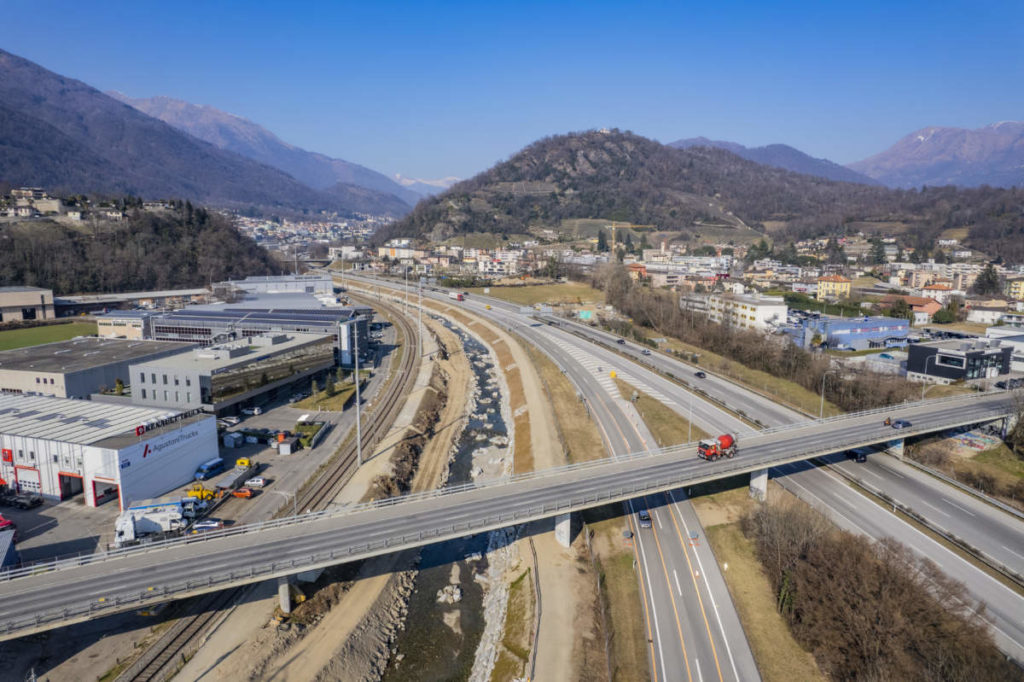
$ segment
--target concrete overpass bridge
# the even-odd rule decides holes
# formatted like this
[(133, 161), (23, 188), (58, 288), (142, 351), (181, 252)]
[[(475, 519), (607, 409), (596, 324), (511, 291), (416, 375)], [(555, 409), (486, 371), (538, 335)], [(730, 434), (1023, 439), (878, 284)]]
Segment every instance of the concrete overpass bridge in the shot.
[[(0, 574), (0, 641), (153, 604), (274, 578), (284, 579), (297, 573), (533, 521), (561, 516), (588, 508), (732, 476), (752, 474), (752, 485), (766, 480), (766, 469), (863, 446), (901, 444), (904, 437), (1011, 418), (1017, 409), (1011, 394), (990, 393), (921, 402), (768, 429), (744, 438), (736, 458), (712, 463), (695, 458), (695, 443), (516, 476), (491, 484), (462, 486), (191, 536), (122, 550), (35, 564)], [(908, 419), (913, 425), (899, 432), (882, 424), (885, 417)]]

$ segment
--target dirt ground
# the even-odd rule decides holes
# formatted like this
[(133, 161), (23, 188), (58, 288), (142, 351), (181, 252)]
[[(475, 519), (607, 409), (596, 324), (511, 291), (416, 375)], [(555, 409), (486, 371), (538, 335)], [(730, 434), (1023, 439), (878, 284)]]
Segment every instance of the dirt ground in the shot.
[[(245, 679), (265, 679), (305, 681), (317, 679), (323, 671), (325, 679), (358, 679), (372, 670), (376, 662), (370, 659), (385, 641), (388, 628), (393, 627), (402, 591), (411, 585), (404, 570), (412, 562), (409, 554), (381, 556), (364, 562), (352, 583), (343, 586), (337, 599), (301, 637), (293, 630), (282, 633), (268, 622), (276, 602), (275, 596), (265, 600), (262, 619), (248, 613), (224, 631), (239, 629), (249, 633), (244, 644), (232, 647), (226, 636), (219, 642), (212, 637), (182, 671), (178, 679), (230, 680)], [(421, 454), (420, 465), (412, 484), (413, 492), (437, 487), (446, 468), (448, 454), (464, 423), (467, 392), (472, 374), (457, 337), (437, 322), (423, 321), (450, 351), (449, 360), (435, 360), (448, 375), (448, 400), (439, 422), (436, 435)], [(349, 482), (338, 500), (348, 504), (361, 499), (376, 475), (387, 469), (388, 458), (384, 454), (392, 439), (390, 434), (381, 443), (360, 474)], [(334, 662), (338, 653), (356, 631), (368, 650), (345, 652), (361, 659), (339, 669)], [(425, 336), (424, 352), (434, 349)], [(404, 433), (404, 427), (396, 424), (394, 431)], [(419, 401), (415, 390), (409, 400)]]

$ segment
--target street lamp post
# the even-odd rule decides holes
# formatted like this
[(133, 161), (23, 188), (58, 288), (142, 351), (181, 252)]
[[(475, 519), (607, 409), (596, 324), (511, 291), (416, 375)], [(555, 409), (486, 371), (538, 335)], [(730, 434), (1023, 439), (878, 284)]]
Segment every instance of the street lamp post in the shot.
[(921, 399), (923, 402), (925, 395), (927, 381), (926, 377), (928, 376), (927, 372), (928, 368), (928, 362), (937, 359), (937, 353), (934, 355), (930, 355), (926, 360), (923, 374), (924, 374), (925, 379), (922, 380), (922, 386)]

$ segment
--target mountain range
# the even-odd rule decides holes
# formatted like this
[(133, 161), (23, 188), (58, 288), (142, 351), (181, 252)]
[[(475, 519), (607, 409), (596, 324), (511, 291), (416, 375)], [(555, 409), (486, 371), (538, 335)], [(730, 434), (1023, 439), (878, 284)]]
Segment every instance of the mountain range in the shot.
[(354, 212), (403, 215), (410, 207), (396, 196), (341, 182), (324, 191), (309, 187), (282, 171), (198, 139), (122, 103), (77, 80), (63, 77), (27, 60), (0, 50), (0, 179), (14, 184), (43, 186), (56, 191), (185, 198), (209, 204), (239, 208), (256, 206), (278, 211), (306, 212), (324, 210), (349, 215)]
[(899, 232), (903, 244), (929, 249), (942, 230), (967, 229), (966, 243), (985, 253), (997, 254), (1013, 262), (1024, 262), (1024, 189), (933, 187), (917, 190), (890, 189), (879, 185), (835, 181), (759, 164), (714, 146), (670, 147), (628, 132), (602, 130), (549, 137), (533, 143), (508, 159), (432, 198), (421, 201), (409, 215), (377, 234), (380, 241), (396, 235), (436, 241), (468, 233), (534, 234), (541, 229), (563, 230), (568, 222), (583, 219), (627, 222), (667, 233), (666, 237), (688, 239), (711, 231), (721, 240), (749, 238), (751, 230), (783, 240), (825, 235), (843, 236), (853, 231)]
[(909, 134), (881, 153), (849, 165), (850, 169), (869, 176), (891, 187), (909, 187), (954, 185), (968, 187), (987, 185), (998, 187), (1024, 186), (1024, 122), (1007, 121), (993, 124), (973, 130), (947, 127), (927, 127)]
[(222, 149), (233, 152), (284, 171), (301, 182), (315, 189), (328, 189), (340, 183), (359, 186), (378, 192), (395, 195), (412, 207), (423, 195), (405, 187), (382, 174), (355, 163), (308, 151), (285, 142), (269, 131), (248, 119), (210, 107), (161, 96), (139, 99), (129, 97), (119, 92), (107, 92), (110, 96), (176, 128)]
[(832, 180), (868, 184), (879, 184), (875, 179), (825, 159), (816, 158), (785, 144), (774, 144), (754, 148), (750, 148), (734, 142), (711, 140), (705, 137), (698, 137), (678, 140), (668, 144), (671, 148), (686, 149), (692, 147), (713, 147), (727, 150), (743, 158), (757, 163)]

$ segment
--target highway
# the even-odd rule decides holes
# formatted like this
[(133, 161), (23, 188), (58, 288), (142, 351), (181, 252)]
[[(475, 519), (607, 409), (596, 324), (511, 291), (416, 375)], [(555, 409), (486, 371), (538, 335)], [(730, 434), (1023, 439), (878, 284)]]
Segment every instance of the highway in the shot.
[[(467, 535), (657, 493), (888, 440), (894, 432), (881, 424), (877, 412), (846, 416), (807, 425), (796, 425), (746, 439), (737, 458), (710, 463), (697, 459), (690, 447), (675, 447), (659, 453), (638, 453), (636, 457), (574, 466), (518, 476), (505, 483), (454, 488), (421, 496), (409, 496), (354, 508), (319, 513), (177, 539), (120, 552), (103, 553), (0, 575), (0, 637), (8, 638), (137, 606), (219, 589)], [(902, 408), (899, 413), (915, 423), (909, 433), (923, 433), (948, 428), (949, 424), (982, 422), (1013, 410), (1013, 402), (1001, 395), (983, 395), (960, 399), (931, 401)]]
[[(644, 355), (645, 347), (628, 341), (620, 344), (617, 336), (571, 321), (541, 314), (540, 318), (552, 326), (534, 327), (523, 335), (535, 341), (536, 333), (548, 335), (555, 345), (566, 350), (575, 362), (594, 372), (603, 386), (614, 395), (618, 393), (607, 373), (611, 370), (711, 433), (732, 432), (745, 437), (756, 431), (731, 415), (656, 373), (673, 376), (696, 387), (707, 397), (767, 426), (808, 422), (808, 417), (710, 372), (703, 380), (693, 377), (696, 367), (655, 351)], [(904, 480), (911, 476), (893, 471), (883, 463), (896, 461), (880, 454), (869, 457), (869, 466), (842, 463), (844, 472), (861, 480), (865, 487), (878, 489), (914, 510), (943, 532), (961, 538), (1013, 573), (1024, 573), (1020, 547), (1024, 546), (1024, 526), (1016, 519), (934, 478), (917, 472), (909, 489)], [(875, 504), (854, 494), (857, 509), (849, 510), (850, 488), (834, 477), (821, 477), (806, 472), (802, 477), (790, 476), (779, 479), (779, 484), (817, 506), (824, 499), (831, 500), (836, 508), (826, 507), (822, 510), (859, 519), (860, 530), (876, 540), (893, 535), (924, 557), (944, 566), (953, 555), (936, 543), (920, 543), (917, 530), (891, 513), (886, 521), (875, 518)], [(992, 578), (960, 559), (963, 579), (969, 586), (980, 585), (973, 594), (980, 602), (1019, 605), (1019, 595), (1000, 585), (988, 585)], [(487, 309), (507, 326), (532, 316), (520, 314), (521, 307), (489, 297), (473, 296), (462, 304), (482, 314)], [(1008, 637), (1004, 632), (1015, 628), (993, 625), (999, 645), (1018, 659), (1023, 661), (1020, 632)], [(684, 563), (665, 565), (666, 572), (684, 571)], [(946, 515), (939, 513), (934, 503), (948, 499)], [(647, 576), (655, 587), (660, 581), (655, 576)], [(655, 372), (639, 368), (643, 365)]]

